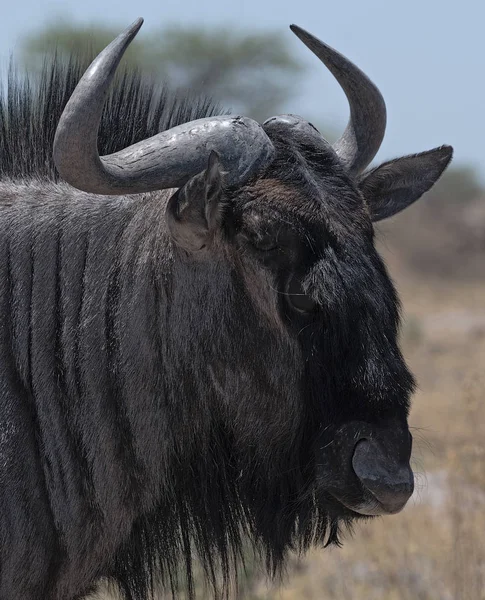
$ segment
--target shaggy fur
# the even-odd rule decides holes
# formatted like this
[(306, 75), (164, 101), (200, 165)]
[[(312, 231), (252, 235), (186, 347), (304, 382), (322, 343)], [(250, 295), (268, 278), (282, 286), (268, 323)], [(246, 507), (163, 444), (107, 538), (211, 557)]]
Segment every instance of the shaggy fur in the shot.
[[(200, 559), (207, 580), (224, 595), (248, 540), (264, 555), (269, 573), (277, 573), (290, 549), (306, 549), (312, 542), (336, 543), (340, 527), (359, 516), (339, 503), (329, 492), (336, 476), (349, 470), (347, 458), (339, 469), (324, 468), (323, 450), (348, 423), (385, 424), (405, 431), (412, 379), (397, 348), (398, 304), (394, 289), (373, 245), (373, 229), (360, 193), (331, 152), (304, 150), (312, 171), (303, 166), (302, 148), (274, 135), (278, 158), (264, 177), (239, 190), (222, 190), (221, 225), (210, 246), (194, 257), (174, 245), (166, 228), (167, 192), (125, 197), (100, 197), (79, 192), (56, 180), (50, 156), (56, 122), (79, 74), (72, 64), (66, 71), (57, 64), (46, 71), (35, 93), (26, 82), (14, 79), (0, 112), (0, 386), (0, 600), (69, 600), (82, 597), (101, 576), (118, 581), (127, 600), (146, 600), (153, 585), (161, 582), (175, 593), (183, 583), (192, 595), (194, 558)], [(156, 99), (139, 79), (126, 76), (105, 110), (100, 146), (102, 153), (119, 149), (164, 127), (213, 113), (213, 105), (167, 104), (166, 98)], [(308, 316), (293, 309), (287, 289), (290, 278), (295, 276), (320, 309)], [(195, 184), (184, 193), (198, 193)]]
[[(35, 75), (21, 74), (12, 66), (9, 70), (6, 90), (0, 96), (0, 178), (47, 178), (52, 181), (58, 180), (52, 156), (52, 147), (56, 128), (63, 110), (74, 89), (90, 62), (73, 56), (67, 63), (55, 57), (47, 59), (40, 74)], [(101, 154), (111, 153), (170, 128), (195, 119), (227, 113), (220, 106), (206, 98), (171, 93), (167, 88), (160, 87), (133, 71), (126, 71), (116, 76), (116, 81), (106, 103), (99, 131), (98, 147)]]

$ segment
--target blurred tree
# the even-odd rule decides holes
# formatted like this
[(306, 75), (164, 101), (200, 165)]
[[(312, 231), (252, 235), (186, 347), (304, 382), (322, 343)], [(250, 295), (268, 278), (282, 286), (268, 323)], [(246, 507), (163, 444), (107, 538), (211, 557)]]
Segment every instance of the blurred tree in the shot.
[[(290, 97), (298, 90), (297, 79), (303, 70), (303, 65), (293, 57), (284, 40), (279, 34), (235, 32), (227, 28), (204, 29), (193, 27), (170, 26), (134, 41), (126, 53), (125, 64), (139, 67), (143, 72), (167, 81), (171, 87), (189, 89), (192, 93), (208, 95), (233, 112), (240, 112), (261, 121), (279, 111)], [(73, 53), (82, 57), (91, 57), (102, 49), (118, 34), (120, 30), (93, 25), (83, 26), (60, 20), (28, 36), (23, 43), (24, 62), (32, 69), (41, 66), (46, 56), (55, 52), (61, 56)]]

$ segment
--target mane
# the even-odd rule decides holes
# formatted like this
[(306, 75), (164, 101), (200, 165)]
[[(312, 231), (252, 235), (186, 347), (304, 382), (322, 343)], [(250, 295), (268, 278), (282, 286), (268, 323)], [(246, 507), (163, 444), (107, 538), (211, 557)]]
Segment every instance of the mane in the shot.
[[(91, 60), (74, 55), (65, 59), (54, 54), (46, 58), (40, 73), (22, 73), (11, 63), (8, 73), (7, 82), (0, 90), (0, 178), (22, 179), (39, 178), (55, 181), (59, 179), (52, 157), (52, 147), (57, 124), (64, 108), (76, 86)], [(186, 92), (175, 92), (157, 82), (144, 78), (139, 71), (125, 69), (112, 84), (103, 112), (98, 139), (98, 147), (101, 155), (112, 153), (175, 126), (197, 119), (228, 113), (209, 98), (193, 96)]]

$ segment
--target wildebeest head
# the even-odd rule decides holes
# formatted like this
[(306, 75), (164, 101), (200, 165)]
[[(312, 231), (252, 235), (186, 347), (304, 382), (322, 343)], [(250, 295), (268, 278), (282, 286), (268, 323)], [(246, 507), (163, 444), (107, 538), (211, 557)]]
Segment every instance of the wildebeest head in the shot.
[[(361, 71), (341, 55), (296, 26), (292, 30), (330, 69), (345, 90), (352, 110), (349, 124), (341, 139), (332, 146), (306, 120), (290, 115), (271, 118), (262, 125), (243, 117), (205, 118), (162, 133), (110, 156), (98, 157), (96, 146), (97, 129), (106, 91), (120, 58), (141, 25), (139, 21), (104, 50), (83, 77), (59, 124), (54, 152), (59, 171), (68, 182), (87, 191), (102, 194), (138, 193), (178, 187), (167, 203), (166, 222), (174, 253), (169, 332), (172, 351), (184, 363), (181, 402), (193, 406), (193, 454), (199, 453), (206, 466), (213, 461), (232, 504), (234, 510), (250, 522), (254, 534), (277, 555), (296, 540), (305, 546), (315, 533), (335, 541), (340, 519), (398, 512), (413, 492), (413, 476), (410, 468), (411, 436), (406, 424), (413, 381), (398, 347), (399, 305), (394, 287), (374, 246), (373, 222), (400, 212), (430, 188), (450, 162), (452, 150), (448, 146), (401, 158), (364, 172), (379, 148), (385, 130), (385, 105), (378, 90)], [(199, 445), (204, 432), (209, 443)]]

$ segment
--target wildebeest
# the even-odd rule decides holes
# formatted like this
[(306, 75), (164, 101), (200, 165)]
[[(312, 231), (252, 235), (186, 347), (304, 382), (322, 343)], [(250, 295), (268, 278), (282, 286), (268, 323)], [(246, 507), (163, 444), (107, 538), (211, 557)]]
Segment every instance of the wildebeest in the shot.
[[(142, 24), (140, 19), (106, 48), (85, 73), (68, 102), (57, 127), (53, 155), (62, 180), (52, 173), (45, 143), (56, 111), (65, 104), (70, 78), (45, 77), (44, 104), (34, 104), (26, 87), (3, 108), (0, 202), (1, 559), (0, 600), (68, 600), (84, 596), (101, 577), (117, 581), (127, 599), (146, 599), (153, 583), (160, 580), (175, 590), (181, 572), (192, 594), (193, 556), (201, 561), (206, 578), (215, 585), (220, 572), (226, 585), (248, 539), (264, 555), (269, 573), (277, 573), (290, 549), (338, 542), (340, 530), (357, 518), (398, 512), (412, 493), (411, 436), (406, 425), (413, 379), (398, 348), (399, 304), (395, 290), (374, 245), (373, 222), (400, 212), (430, 188), (450, 162), (452, 151), (448, 146), (394, 160), (365, 172), (381, 144), (385, 127), (385, 105), (379, 91), (357, 67), (298, 26), (291, 29), (333, 73), (348, 97), (352, 116), (342, 137), (332, 147), (309, 122), (292, 115), (275, 116), (261, 125), (245, 117), (197, 115), (204, 117), (159, 133), (157, 118), (149, 125), (139, 97), (111, 103), (104, 117), (121, 146), (130, 144), (134, 130), (144, 130), (148, 138), (100, 158), (97, 147), (98, 126), (108, 90), (120, 58)], [(136, 125), (123, 121), (132, 113)], [(34, 151), (36, 169), (28, 166)]]

